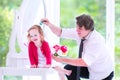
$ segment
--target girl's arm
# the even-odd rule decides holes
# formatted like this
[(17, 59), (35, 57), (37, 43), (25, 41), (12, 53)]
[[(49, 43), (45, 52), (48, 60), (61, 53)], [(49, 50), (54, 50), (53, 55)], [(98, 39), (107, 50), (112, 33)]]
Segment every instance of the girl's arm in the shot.
[(42, 44), (42, 50), (46, 58), (46, 65), (51, 65), (51, 52), (48, 42), (44, 41)]

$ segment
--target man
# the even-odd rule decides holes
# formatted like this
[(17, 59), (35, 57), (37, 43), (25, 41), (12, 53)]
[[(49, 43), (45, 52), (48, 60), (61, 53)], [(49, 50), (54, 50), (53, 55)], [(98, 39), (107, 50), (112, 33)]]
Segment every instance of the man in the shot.
[(94, 22), (92, 18), (88, 15), (84, 14), (77, 17), (76, 18), (76, 30), (74, 29), (62, 29), (52, 24), (46, 19), (42, 19), (43, 22), (51, 29), (53, 33), (62, 38), (67, 38), (76, 40), (78, 43), (79, 46), (82, 39), (85, 39), (83, 45), (82, 58), (75, 59), (59, 57), (53, 56), (53, 59), (59, 62), (68, 64), (70, 65), (66, 65), (64, 68), (68, 70), (72, 70), (72, 73), (70, 75), (66, 75), (68, 80), (76, 80), (77, 70), (77, 66), (81, 66), (80, 77), (87, 78), (89, 78), (89, 80), (112, 80), (113, 76), (114, 67), (114, 63), (110, 52), (105, 44), (105, 40), (104, 39), (94, 28)]

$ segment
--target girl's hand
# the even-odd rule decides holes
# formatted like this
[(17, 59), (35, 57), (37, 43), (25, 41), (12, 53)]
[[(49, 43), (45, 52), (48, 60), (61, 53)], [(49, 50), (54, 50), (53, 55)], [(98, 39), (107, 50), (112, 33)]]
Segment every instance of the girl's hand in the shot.
[(48, 65), (44, 65), (43, 68), (50, 68), (51, 66), (49, 63)]
[(38, 66), (34, 64), (33, 66), (32, 64), (30, 68), (38, 68)]

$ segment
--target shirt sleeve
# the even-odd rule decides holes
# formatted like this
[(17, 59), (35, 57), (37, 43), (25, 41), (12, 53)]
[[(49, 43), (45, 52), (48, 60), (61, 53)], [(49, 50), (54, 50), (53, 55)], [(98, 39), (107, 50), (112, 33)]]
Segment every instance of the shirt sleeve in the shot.
[(33, 42), (30, 42), (28, 48), (29, 58), (31, 65), (35, 65), (33, 64), (37, 65), (38, 63), (37, 50), (35, 47)]
[(68, 29), (62, 28), (62, 32), (60, 37), (63, 38), (75, 40), (78, 40), (79, 38), (75, 29), (76, 28), (72, 28)]
[(48, 42), (44, 41), (42, 47), (42, 51), (43, 49), (44, 54), (46, 57), (46, 64), (51, 64), (51, 52)]

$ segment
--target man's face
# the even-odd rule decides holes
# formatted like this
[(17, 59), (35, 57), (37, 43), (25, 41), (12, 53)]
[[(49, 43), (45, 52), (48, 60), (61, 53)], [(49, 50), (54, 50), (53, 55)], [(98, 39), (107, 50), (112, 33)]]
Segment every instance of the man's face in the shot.
[(76, 29), (76, 31), (79, 37), (83, 38), (87, 36), (89, 34), (90, 30), (87, 30), (83, 27), (85, 26), (79, 27), (77, 24)]

